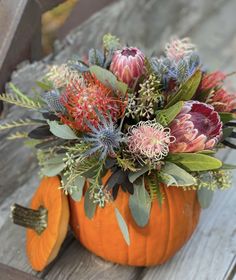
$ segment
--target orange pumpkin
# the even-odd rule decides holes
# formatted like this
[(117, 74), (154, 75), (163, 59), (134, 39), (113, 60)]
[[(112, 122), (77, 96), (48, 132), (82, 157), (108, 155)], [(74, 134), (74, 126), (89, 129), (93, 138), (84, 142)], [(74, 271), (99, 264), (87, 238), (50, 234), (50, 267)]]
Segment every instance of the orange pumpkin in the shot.
[[(200, 212), (200, 207), (197, 198), (196, 190), (185, 191), (181, 188), (173, 187), (161, 187), (165, 197), (164, 202), (161, 209), (157, 201), (153, 201), (151, 211), (149, 222), (146, 226), (142, 228), (136, 225), (131, 215), (128, 204), (129, 195), (120, 190), (114, 204), (118, 208), (126, 222), (129, 230), (131, 245), (127, 245), (120, 231), (114, 212), (114, 205), (108, 204), (103, 208), (98, 207), (93, 218), (90, 220), (85, 216), (84, 205), (84, 196), (80, 202), (76, 202), (70, 199), (71, 225), (76, 236), (87, 249), (106, 260), (125, 265), (140, 266), (150, 266), (164, 263), (170, 258), (185, 244), (192, 234), (197, 225)], [(106, 175), (102, 182), (106, 181), (109, 175)]]
[(33, 197), (29, 209), (16, 204), (12, 208), (12, 212), (13, 222), (27, 228), (26, 235), (26, 252), (32, 268), (38, 271), (42, 271), (50, 262), (54, 260), (58, 253), (62, 243), (64, 240), (68, 229), (69, 217), (69, 206), (67, 197), (61, 189), (59, 189), (60, 185), (60, 181), (58, 177), (44, 177), (41, 182)]

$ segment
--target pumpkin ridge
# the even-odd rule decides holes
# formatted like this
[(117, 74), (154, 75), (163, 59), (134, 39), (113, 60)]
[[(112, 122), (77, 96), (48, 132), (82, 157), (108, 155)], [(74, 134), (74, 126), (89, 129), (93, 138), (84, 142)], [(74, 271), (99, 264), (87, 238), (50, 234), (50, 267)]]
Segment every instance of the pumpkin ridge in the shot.
[(165, 244), (165, 250), (163, 250), (163, 253), (161, 258), (160, 259), (160, 263), (163, 263), (165, 261), (166, 255), (168, 248), (170, 232), (170, 215), (169, 202), (169, 198), (167, 194), (168, 191), (167, 190), (165, 186), (162, 186), (162, 191), (163, 189), (165, 199), (163, 203), (167, 203), (166, 207), (167, 211), (166, 210), (168, 218), (167, 217), (166, 222), (168, 225), (168, 229), (167, 234), (168, 234)]

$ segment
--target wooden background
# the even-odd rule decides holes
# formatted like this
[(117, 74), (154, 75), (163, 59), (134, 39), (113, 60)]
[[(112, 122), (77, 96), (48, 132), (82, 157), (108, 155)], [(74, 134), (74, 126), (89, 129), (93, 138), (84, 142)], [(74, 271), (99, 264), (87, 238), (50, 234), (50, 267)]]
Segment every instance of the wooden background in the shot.
[[(31, 197), (38, 183), (38, 169), (32, 152), (18, 142), (6, 141), (9, 132), (1, 133), (0, 159), (0, 263), (1, 263), (28, 273), (15, 277), (10, 276), (9, 268), (1, 265), (0, 270), (6, 272), (0, 274), (0, 279), (31, 279), (31, 275), (43, 279), (65, 280), (70, 279), (99, 279), (103, 280), (112, 279), (127, 280), (131, 279), (190, 280), (228, 280), (235, 279), (236, 259), (236, 208), (235, 175), (232, 189), (216, 194), (213, 202), (210, 208), (202, 213), (199, 226), (193, 237), (183, 249), (170, 261), (162, 266), (151, 268), (138, 268), (121, 266), (106, 262), (88, 252), (74, 238), (70, 232), (57, 259), (42, 273), (34, 273), (28, 264), (25, 254), (24, 245), (24, 229), (14, 226), (9, 219), (9, 207), (14, 202), (27, 204)], [(23, 90), (30, 94), (34, 86), (34, 80), (40, 79), (46, 71), (48, 64), (64, 62), (74, 54), (84, 54), (89, 47), (100, 47), (102, 35), (107, 32), (120, 36), (124, 42), (137, 45), (148, 53), (159, 53), (171, 35), (190, 36), (199, 47), (203, 63), (212, 70), (218, 68), (230, 72), (236, 69), (236, 0), (121, 0), (95, 14), (79, 27), (71, 32), (62, 42), (58, 43), (54, 53), (45, 59), (32, 64), (24, 63), (12, 75), (12, 81)], [(2, 118), (15, 119), (28, 116), (30, 114), (13, 106), (5, 106)], [(227, 151), (218, 155), (229, 163), (235, 163), (236, 153)]]

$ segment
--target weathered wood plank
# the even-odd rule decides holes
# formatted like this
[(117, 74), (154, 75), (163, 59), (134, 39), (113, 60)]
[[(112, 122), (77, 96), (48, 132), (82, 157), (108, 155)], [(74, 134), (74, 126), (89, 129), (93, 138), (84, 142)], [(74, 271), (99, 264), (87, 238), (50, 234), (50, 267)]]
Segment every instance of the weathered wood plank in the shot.
[(109, 279), (116, 280), (120, 280), (137, 279), (139, 275), (143, 268), (136, 268), (132, 267), (122, 266), (105, 261), (98, 257), (92, 254), (84, 248), (82, 246), (77, 240), (74, 240), (66, 250), (63, 255), (46, 275), (44, 279), (53, 280), (75, 280), (79, 279), (84, 280), (90, 280), (94, 279), (109, 280)]
[[(169, 36), (176, 33), (180, 35), (193, 34), (194, 42), (198, 44), (205, 61), (210, 65), (217, 66), (232, 67), (225, 64), (232, 59), (232, 50), (227, 49), (227, 39), (232, 47), (235, 39), (234, 29), (236, 18), (233, 17), (234, 1), (212, 0), (187, 1), (141, 0), (131, 1), (125, 0), (111, 6), (96, 14), (70, 35), (60, 44), (54, 55), (43, 61), (23, 67), (13, 74), (13, 82), (25, 91), (30, 92), (34, 80), (39, 78), (46, 70), (47, 63), (58, 63), (66, 60), (74, 53), (84, 54), (87, 47), (99, 46), (102, 34), (109, 31), (121, 36), (123, 40), (133, 44), (137, 43), (150, 53), (154, 51), (159, 52), (165, 41), (169, 39)], [(236, 239), (228, 238), (233, 226), (227, 222), (234, 215), (235, 194), (231, 190), (217, 196), (211, 208), (205, 212), (202, 218), (202, 223), (194, 237), (184, 249), (169, 264), (157, 269), (158, 273), (153, 269), (146, 269), (145, 274), (141, 274), (143, 279), (172, 279), (167, 276), (173, 276), (174, 271), (182, 271), (181, 278), (172, 278), (173, 279), (206, 279), (204, 273), (206, 268), (210, 267), (212, 279), (216, 279), (213, 270), (219, 266), (223, 274), (223, 269), (219, 263), (218, 255), (210, 255), (216, 243), (228, 253), (223, 254), (224, 264), (229, 264), (232, 260), (235, 252), (231, 252)], [(104, 262), (91, 254), (81, 247), (78, 242), (69, 240), (69, 245), (53, 265), (40, 276), (49, 279), (75, 279), (79, 278), (86, 279), (138, 279), (139, 270), (119, 266)], [(28, 150), (19, 147), (11, 142), (6, 142), (7, 133), (1, 140), (0, 152), (4, 156), (0, 157), (0, 173), (2, 188), (0, 189), (4, 198), (11, 195), (3, 208), (10, 204), (16, 194), (16, 187), (27, 183), (30, 178), (37, 176), (34, 162), (32, 166), (32, 157)], [(0, 239), (3, 249), (0, 253), (0, 261), (28, 272), (32, 272), (27, 263), (22, 242), (24, 241), (23, 230), (15, 227), (8, 220), (0, 231)], [(231, 24), (221, 35), (220, 43), (215, 43), (217, 32), (223, 23), (224, 16), (227, 20), (227, 10)], [(27, 116), (24, 111), (12, 108), (5, 108), (5, 115), (11, 118)], [(208, 33), (204, 33), (206, 26), (211, 23), (208, 32), (214, 31), (213, 40), (208, 40)], [(200, 249), (209, 246), (204, 252), (205, 265), (201, 261), (202, 257)], [(187, 267), (191, 272), (183, 274)], [(22, 192), (29, 194), (27, 187)], [(223, 227), (226, 235), (220, 231)], [(212, 233), (212, 229), (216, 229), (215, 234)], [(186, 264), (185, 268), (182, 264), (181, 260)], [(221, 18), (220, 25), (216, 22)], [(220, 52), (226, 48), (226, 53)], [(15, 176), (17, 169), (20, 173)], [(224, 4), (224, 8), (218, 8)], [(225, 273), (228, 267), (224, 267)], [(11, 172), (8, 167), (12, 166)], [(211, 233), (212, 237), (206, 236)], [(225, 235), (229, 240), (225, 240)], [(200, 274), (196, 274), (198, 270)]]
[(8, 280), (35, 280), (39, 279), (34, 276), (27, 274), (18, 270), (2, 264), (0, 264), (0, 275), (1, 279)]

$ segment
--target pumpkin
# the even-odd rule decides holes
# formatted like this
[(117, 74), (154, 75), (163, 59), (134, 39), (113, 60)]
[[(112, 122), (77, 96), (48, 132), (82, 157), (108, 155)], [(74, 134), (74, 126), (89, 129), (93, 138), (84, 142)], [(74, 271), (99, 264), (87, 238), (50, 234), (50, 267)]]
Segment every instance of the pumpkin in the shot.
[[(200, 207), (197, 198), (196, 190), (185, 190), (182, 188), (161, 186), (165, 198), (161, 209), (157, 200), (153, 201), (150, 215), (149, 222), (146, 226), (142, 228), (136, 225), (131, 215), (128, 204), (129, 194), (120, 190), (114, 203), (121, 213), (127, 224), (130, 236), (130, 245), (127, 245), (120, 231), (114, 212), (114, 205), (108, 204), (103, 208), (98, 207), (93, 218), (91, 220), (85, 216), (84, 205), (84, 196), (79, 203), (70, 199), (71, 218), (70, 223), (75, 235), (87, 249), (106, 260), (124, 265), (141, 266), (150, 266), (164, 263), (170, 258), (185, 244), (192, 234), (197, 225), (200, 212)], [(103, 179), (103, 183), (109, 178), (108, 173)]]
[(22, 226), (27, 227), (26, 236), (26, 252), (32, 268), (38, 271), (42, 271), (48, 264), (54, 260), (58, 253), (62, 243), (64, 241), (67, 231), (69, 220), (69, 206), (67, 197), (61, 189), (59, 189), (60, 185), (60, 181), (58, 177), (44, 177), (41, 182), (32, 199), (29, 209), (16, 204), (12, 208), (12, 214), (13, 222)]

